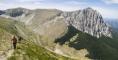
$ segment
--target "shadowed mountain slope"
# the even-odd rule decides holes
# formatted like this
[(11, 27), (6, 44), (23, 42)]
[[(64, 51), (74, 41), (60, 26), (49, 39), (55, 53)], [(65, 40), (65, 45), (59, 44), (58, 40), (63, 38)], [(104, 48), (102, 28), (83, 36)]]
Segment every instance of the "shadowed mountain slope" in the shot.
[[(63, 37), (56, 40), (55, 43), (60, 43), (58, 44), (63, 45), (67, 43), (67, 45), (77, 50), (86, 49), (88, 49), (86, 50), (90, 53), (89, 54), (85, 56), (88, 57), (92, 59), (105, 60), (117, 60), (118, 58), (117, 54), (118, 56), (118, 48), (117, 43), (118, 45), (118, 40), (116, 36), (118, 35), (114, 34), (112, 35), (116, 35), (112, 37), (114, 38), (111, 38), (103, 36), (100, 38), (99, 39), (90, 35), (77, 30), (77, 29), (71, 26), (70, 25), (68, 33), (63, 36)], [(71, 40), (70, 38), (71, 38), (76, 35), (77, 34), (78, 34), (76, 39)]]

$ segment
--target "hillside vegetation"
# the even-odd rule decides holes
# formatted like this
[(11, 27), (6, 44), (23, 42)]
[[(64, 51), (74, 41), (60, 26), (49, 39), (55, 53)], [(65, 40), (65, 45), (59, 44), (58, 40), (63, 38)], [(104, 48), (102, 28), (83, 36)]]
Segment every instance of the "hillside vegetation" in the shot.
[[(1, 38), (0, 43), (1, 43), (0, 46), (2, 49), (0, 49), (0, 51), (6, 52), (5, 51), (9, 48), (11, 49), (11, 44), (12, 46), (11, 40), (13, 35), (18, 36), (20, 36), (24, 39), (18, 43), (17, 48), (11, 56), (11, 57), (8, 58), (8, 60), (73, 60), (66, 57), (56, 54), (53, 52), (51, 52), (40, 46), (35, 43), (35, 41), (39, 40), (40, 38), (38, 37), (37, 39), (36, 35), (29, 31), (23, 24), (23, 23), (17, 21), (11, 20), (1, 17), (0, 18), (0, 37), (1, 35), (0, 40)], [(6, 47), (7, 49), (5, 49)]]
[[(71, 47), (77, 50), (86, 49), (88, 49), (86, 50), (90, 53), (89, 54), (85, 56), (91, 59), (106, 60), (117, 60), (118, 58), (118, 45), (117, 47), (118, 42), (118, 38), (116, 33), (114, 34), (113, 32), (113, 37), (111, 38), (103, 36), (99, 38), (94, 37), (90, 35), (77, 30), (78, 29), (73, 28), (75, 27), (70, 26), (69, 29), (68, 33), (64, 36), (63, 37), (56, 40), (55, 43), (59, 43), (61, 45), (65, 45), (66, 44)], [(73, 38), (73, 36), (77, 36), (75, 37)], [(72, 37), (73, 39), (71, 39)]]

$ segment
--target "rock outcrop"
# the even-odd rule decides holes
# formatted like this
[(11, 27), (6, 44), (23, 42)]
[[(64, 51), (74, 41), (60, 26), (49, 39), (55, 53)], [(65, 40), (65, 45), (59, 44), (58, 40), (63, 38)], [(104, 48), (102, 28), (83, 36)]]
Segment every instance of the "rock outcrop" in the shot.
[(74, 26), (75, 28), (83, 32), (85, 32), (93, 36), (95, 36), (99, 38), (100, 37), (103, 35), (109, 37), (111, 37), (111, 32), (109, 26), (107, 26), (102, 17), (100, 14), (101, 13), (99, 13), (95, 10), (94, 10), (91, 8), (86, 8), (86, 9), (70, 12), (64, 12), (63, 15), (67, 24), (70, 25)]

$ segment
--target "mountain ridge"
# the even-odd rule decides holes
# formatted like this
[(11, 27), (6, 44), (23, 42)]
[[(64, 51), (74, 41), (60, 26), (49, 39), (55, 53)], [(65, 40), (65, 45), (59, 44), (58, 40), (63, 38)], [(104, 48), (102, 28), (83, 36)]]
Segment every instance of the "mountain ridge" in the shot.
[[(90, 34), (90, 35), (98, 37), (98, 38), (102, 36), (103, 35), (107, 36), (108, 37), (112, 37), (111, 32), (111, 30), (109, 26), (107, 26), (102, 17), (100, 13), (95, 10), (91, 9), (93, 8), (88, 7), (88, 8), (81, 10), (73, 11), (69, 12), (65, 12), (60, 10), (54, 9), (38, 9), (30, 11), (29, 9), (22, 8), (18, 8), (10, 9), (6, 10), (6, 14), (5, 15), (9, 16), (9, 14), (14, 15), (16, 14), (12, 14), (12, 10), (13, 12), (14, 10), (17, 14), (19, 11), (22, 11), (18, 14), (15, 15), (17, 16), (11, 16), (11, 18), (15, 18), (17, 20), (21, 20), (21, 21), (26, 23), (27, 24), (31, 26), (31, 25), (34, 26), (36, 25), (37, 26), (36, 23), (42, 25), (42, 23), (46, 23), (44, 22), (49, 21), (52, 19), (50, 18), (55, 18), (59, 16), (62, 16), (63, 20), (64, 21), (66, 21), (64, 22), (68, 24), (66, 25), (72, 25), (78, 29), (79, 30), (86, 33)], [(33, 27), (32, 27), (34, 29), (39, 27)], [(53, 15), (48, 15), (47, 14), (51, 14)], [(46, 18), (46, 15), (48, 16)], [(9, 13), (10, 11), (11, 13)], [(59, 17), (58, 19), (60, 19)], [(19, 15), (20, 14), (22, 15)], [(22, 17), (19, 17), (20, 16)]]

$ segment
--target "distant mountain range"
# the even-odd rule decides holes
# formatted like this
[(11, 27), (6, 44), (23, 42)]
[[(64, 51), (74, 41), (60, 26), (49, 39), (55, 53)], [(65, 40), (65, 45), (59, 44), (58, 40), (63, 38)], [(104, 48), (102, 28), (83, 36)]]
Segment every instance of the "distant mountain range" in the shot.
[(110, 26), (118, 31), (118, 19), (105, 19), (105, 22), (109, 24), (110, 25), (112, 25)]

